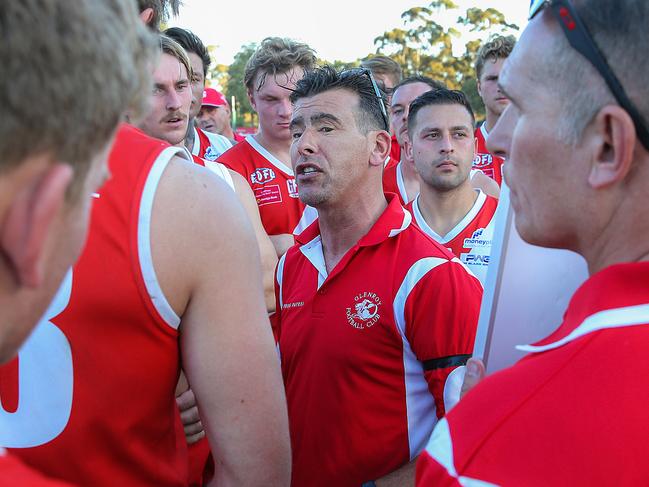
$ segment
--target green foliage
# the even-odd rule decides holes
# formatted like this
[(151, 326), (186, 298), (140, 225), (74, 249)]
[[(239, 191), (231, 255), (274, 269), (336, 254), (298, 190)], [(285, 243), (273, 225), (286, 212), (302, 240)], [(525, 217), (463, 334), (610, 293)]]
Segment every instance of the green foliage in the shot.
[[(375, 39), (376, 52), (388, 55), (394, 59), (402, 66), (404, 77), (420, 74), (442, 81), (450, 88), (463, 90), (470, 99), (478, 117), (484, 117), (484, 108), (477, 92), (474, 70), (475, 55), (481, 44), (482, 40), (473, 40), (466, 43), (464, 53), (458, 57), (454, 53), (454, 44), (460, 36), (459, 28), (442, 26), (437, 20), (443, 11), (459, 8), (452, 0), (432, 0), (428, 6), (411, 8), (402, 14), (403, 26), (384, 33)], [(495, 34), (500, 33), (504, 34), (519, 29), (515, 24), (508, 23), (502, 13), (493, 8), (481, 9), (473, 6), (457, 18), (456, 25), (471, 32)]]
[(240, 126), (242, 121), (249, 123), (253, 123), (255, 118), (255, 113), (251, 106), (247, 96), (246, 88), (244, 84), (244, 77), (245, 65), (254, 52), (257, 46), (254, 42), (243, 46), (241, 50), (235, 55), (233, 62), (228, 68), (228, 76), (224, 88), (224, 93), (229, 101), (233, 95), (236, 100), (236, 107), (238, 122)]

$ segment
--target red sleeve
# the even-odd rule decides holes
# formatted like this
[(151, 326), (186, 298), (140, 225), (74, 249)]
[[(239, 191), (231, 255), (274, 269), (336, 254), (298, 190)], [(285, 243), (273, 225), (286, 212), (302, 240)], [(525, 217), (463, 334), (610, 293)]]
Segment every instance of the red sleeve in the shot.
[[(465, 364), (472, 353), (482, 297), (482, 287), (477, 279), (473, 276), (458, 262), (431, 258), (426, 260), (430, 268), (413, 287), (405, 302), (404, 316), (406, 337), (416, 358), (421, 362), (429, 389), (435, 400), (437, 416), (441, 418), (445, 414), (444, 393), (447, 380), (452, 371)], [(426, 271), (426, 266), (419, 273)]]

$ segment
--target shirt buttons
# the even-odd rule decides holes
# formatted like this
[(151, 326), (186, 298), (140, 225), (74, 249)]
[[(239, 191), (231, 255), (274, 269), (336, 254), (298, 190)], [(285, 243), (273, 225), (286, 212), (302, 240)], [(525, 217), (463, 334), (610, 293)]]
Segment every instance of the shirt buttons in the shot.
[(323, 289), (319, 289), (318, 292), (318, 294), (323, 295), (327, 294), (325, 293), (327, 292)]

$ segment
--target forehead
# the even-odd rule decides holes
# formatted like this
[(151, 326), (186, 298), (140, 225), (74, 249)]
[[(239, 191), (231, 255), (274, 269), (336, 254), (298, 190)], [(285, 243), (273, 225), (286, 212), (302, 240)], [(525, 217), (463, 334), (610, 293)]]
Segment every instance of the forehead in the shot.
[(176, 82), (182, 79), (187, 79), (188, 74), (184, 65), (175, 57), (164, 52), (160, 57), (159, 62), (153, 74), (154, 82), (159, 84), (172, 83)]
[(485, 61), (483, 66), (481, 78), (485, 78), (491, 76), (498, 76), (501, 71), (504, 64), (507, 58), (497, 58), (494, 60), (490, 58)]
[(426, 128), (447, 128), (465, 126), (470, 128), (472, 124), (471, 116), (464, 106), (457, 104), (443, 104), (441, 105), (428, 105), (422, 108), (417, 112), (416, 119), (417, 126), (421, 129)]
[(408, 105), (422, 94), (431, 90), (432, 88), (428, 84), (421, 82), (416, 82), (412, 83), (409, 83), (398, 88), (394, 93), (392, 99), (392, 105)]
[(513, 100), (519, 104), (528, 100), (535, 100), (535, 104), (542, 98), (549, 100), (556, 100), (553, 83), (549, 79), (549, 71), (546, 63), (550, 61), (545, 51), (540, 49), (539, 46), (547, 47), (552, 45), (553, 40), (552, 33), (541, 19), (537, 17), (531, 21), (523, 32), (509, 57), (504, 60), (499, 76), (499, 83)]
[(377, 83), (382, 83), (383, 85), (386, 89), (392, 89), (395, 85), (396, 84), (393, 79), (392, 77), (387, 74), (383, 73), (377, 73), (373, 75)]
[(336, 89), (326, 91), (310, 97), (301, 98), (297, 100), (294, 106), (292, 119), (302, 118), (307, 124), (310, 117), (317, 114), (329, 114), (333, 115), (342, 121), (348, 121), (353, 119), (355, 111), (359, 103), (358, 95), (348, 90), (340, 89)]
[(304, 76), (304, 70), (299, 67), (295, 67), (285, 72), (275, 74), (259, 72), (254, 79), (253, 87), (257, 87), (260, 79), (265, 75), (265, 79), (263, 85), (259, 90), (255, 90), (255, 93), (267, 95), (280, 96), (290, 96), (291, 90), (295, 89), (296, 83)]

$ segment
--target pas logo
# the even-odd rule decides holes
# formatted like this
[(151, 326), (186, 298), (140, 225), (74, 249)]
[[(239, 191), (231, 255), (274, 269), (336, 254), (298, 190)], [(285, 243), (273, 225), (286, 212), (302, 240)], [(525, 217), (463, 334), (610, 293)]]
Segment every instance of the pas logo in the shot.
[(287, 187), (289, 194), (289, 196), (293, 198), (297, 198), (299, 197), (297, 185), (296, 181), (294, 179), (290, 179), (288, 180), (287, 181)]
[(357, 329), (361, 329), (370, 328), (380, 320), (379, 308), (382, 302), (376, 293), (369, 292), (365, 292), (357, 295), (354, 299), (353, 307), (346, 308), (346, 316), (349, 324)]
[(472, 237), (464, 240), (464, 247), (468, 248), (479, 247), (488, 247), (492, 245), (492, 240), (487, 238), (482, 237), (485, 228), (481, 228), (473, 232)]
[(251, 184), (264, 184), (274, 180), (276, 176), (273, 170), (269, 168), (257, 168), (250, 176)]
[(205, 152), (205, 154), (203, 158), (207, 160), (212, 162), (216, 160), (220, 154), (211, 146), (208, 146)]

